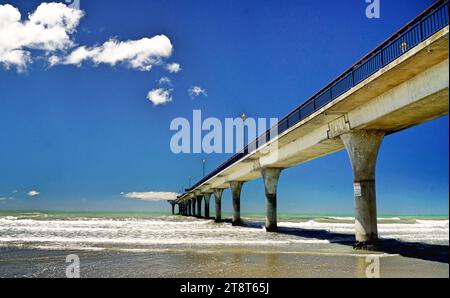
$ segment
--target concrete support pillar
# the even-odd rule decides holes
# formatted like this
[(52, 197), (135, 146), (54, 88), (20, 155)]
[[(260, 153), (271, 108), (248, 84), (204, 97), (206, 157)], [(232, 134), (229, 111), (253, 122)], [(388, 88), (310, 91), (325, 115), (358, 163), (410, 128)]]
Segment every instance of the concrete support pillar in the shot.
[(241, 225), (240, 208), (240, 198), (242, 187), (244, 182), (240, 181), (233, 181), (229, 183), (232, 191), (233, 214), (232, 220), (232, 224), (233, 226), (237, 226)]
[(194, 217), (196, 216), (195, 206), (196, 200), (197, 199), (193, 198), (191, 200), (192, 205), (191, 203), (191, 216), (195, 216)]
[(197, 196), (197, 217), (201, 218), (202, 217), (201, 214), (201, 207), (202, 203), (203, 195), (199, 195), (201, 196)]
[(375, 179), (376, 162), (380, 146), (386, 133), (379, 131), (360, 130), (362, 131), (352, 131), (341, 136), (341, 138), (346, 148), (351, 161), (353, 171), (354, 179), (355, 215), (356, 241), (355, 247), (362, 247), (372, 244), (378, 240), (377, 221), (376, 192)]
[(172, 211), (172, 215), (175, 215), (175, 203), (173, 202), (171, 202)]
[(205, 213), (205, 218), (208, 219), (210, 218), (210, 203), (211, 193), (206, 193), (204, 194), (205, 202), (205, 208), (204, 215)]
[(266, 207), (266, 214), (265, 227), (267, 232), (275, 232), (278, 230), (277, 223), (277, 188), (278, 182), (282, 169), (276, 168), (263, 168), (261, 171), (265, 187)]
[(215, 205), (215, 222), (217, 223), (222, 221), (221, 212), (221, 200), (224, 189), (214, 189)]

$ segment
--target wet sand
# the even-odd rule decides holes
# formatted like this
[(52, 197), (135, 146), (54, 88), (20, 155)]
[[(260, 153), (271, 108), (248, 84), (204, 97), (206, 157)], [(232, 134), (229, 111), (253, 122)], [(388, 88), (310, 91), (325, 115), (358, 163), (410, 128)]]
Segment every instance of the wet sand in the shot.
[(18, 249), (0, 249), (0, 278), (64, 278), (67, 264), (65, 263), (67, 254), (77, 254), (80, 258), (80, 272), (82, 278), (185, 278), (334, 278), (365, 278), (368, 264), (366, 257), (380, 256), (380, 278), (398, 278), (430, 277), (449, 278), (449, 263), (431, 261), (394, 255), (376, 254), (351, 250), (343, 251), (340, 255), (323, 253), (318, 254), (295, 252), (255, 252), (230, 248), (216, 252), (207, 249), (187, 250), (183, 252), (128, 252), (106, 251), (57, 251)]

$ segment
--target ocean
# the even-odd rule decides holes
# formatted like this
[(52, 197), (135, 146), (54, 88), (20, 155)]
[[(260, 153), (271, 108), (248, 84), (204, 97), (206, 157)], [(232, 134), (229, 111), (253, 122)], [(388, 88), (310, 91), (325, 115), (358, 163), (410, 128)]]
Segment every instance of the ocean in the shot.
[(0, 277), (64, 277), (66, 265), (64, 256), (75, 253), (80, 256), (82, 277), (362, 277), (366, 256), (376, 256), (382, 259), (384, 276), (448, 277), (449, 220), (447, 216), (379, 216), (379, 235), (384, 244), (382, 248), (372, 251), (359, 251), (352, 248), (354, 240), (354, 218), (350, 216), (285, 214), (279, 216), (279, 233), (266, 233), (263, 227), (264, 218), (262, 214), (243, 215), (244, 226), (234, 228), (229, 221), (215, 223), (211, 220), (152, 213), (72, 213), (50, 212), (0, 212)]

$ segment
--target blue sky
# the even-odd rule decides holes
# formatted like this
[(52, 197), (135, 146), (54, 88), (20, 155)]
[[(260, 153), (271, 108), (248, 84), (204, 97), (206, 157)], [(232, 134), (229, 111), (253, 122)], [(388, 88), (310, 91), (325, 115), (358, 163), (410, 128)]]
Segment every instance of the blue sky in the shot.
[[(164, 63), (180, 63), (182, 71), (171, 73), (162, 65), (153, 65), (151, 71), (144, 71), (122, 64), (112, 66), (87, 60), (80, 66), (58, 64), (49, 68), (44, 51), (31, 50), (33, 60), (22, 73), (12, 66), (9, 70), (0, 64), (0, 195), (0, 209), (157, 211), (170, 209), (166, 202), (146, 202), (123, 199), (121, 192), (148, 191), (167, 191), (178, 192), (188, 184), (188, 175), (197, 181), (202, 175), (202, 159), (207, 158), (207, 170), (211, 170), (226, 159), (227, 155), (174, 155), (170, 149), (170, 122), (177, 117), (191, 118), (193, 109), (201, 109), (204, 117), (238, 117), (244, 112), (253, 117), (282, 117), (325, 85), (430, 5), (433, 1), (381, 0), (381, 19), (368, 19), (365, 15), (365, 0), (322, 1), (296, 0), (274, 1), (139, 1), (81, 0), (81, 8), (85, 14), (71, 37), (77, 46), (98, 47), (111, 38), (121, 41), (136, 40), (165, 34), (170, 40), (174, 50)], [(448, 214), (448, 189), (449, 163), (448, 116), (385, 138), (378, 161), (377, 176), (378, 209), (380, 213), (395, 213)], [(279, 184), (279, 212), (353, 213), (352, 174), (347, 154), (343, 151), (284, 171)], [(241, 212), (263, 211), (264, 193), (261, 179), (244, 184), (241, 202)], [(157, 81), (166, 75), (171, 81), (171, 102), (156, 107), (146, 98), (149, 91), (161, 87)], [(0, 5), (9, 3), (21, 12), (23, 20), (38, 7), (41, 1), (0, 1)], [(198, 85), (208, 93), (192, 98), (187, 90)], [(223, 198), (224, 210), (231, 210), (231, 192), (227, 190)], [(36, 197), (27, 195), (32, 190), (40, 192)]]

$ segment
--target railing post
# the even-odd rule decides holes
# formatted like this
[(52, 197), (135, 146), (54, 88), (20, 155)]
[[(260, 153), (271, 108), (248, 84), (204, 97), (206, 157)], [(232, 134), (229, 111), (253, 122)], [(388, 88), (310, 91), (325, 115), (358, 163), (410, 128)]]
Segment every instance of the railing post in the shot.
[(419, 23), (419, 30), (420, 28), (419, 32), (420, 36), (420, 41), (419, 43), (423, 41), (424, 37), (423, 30), (423, 23), (424, 23), (422, 19)]
[(352, 87), (356, 86), (355, 85), (355, 74), (354, 76), (355, 71), (354, 68), (351, 72), (352, 82)]

